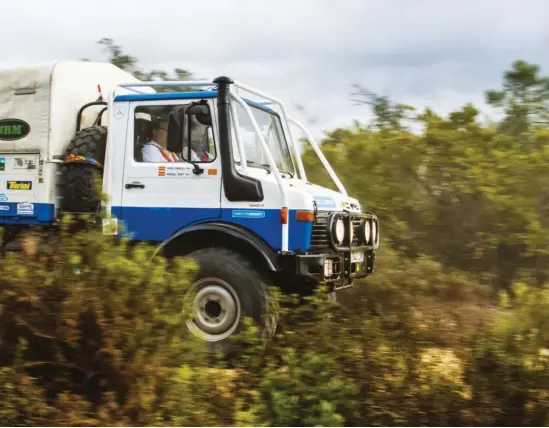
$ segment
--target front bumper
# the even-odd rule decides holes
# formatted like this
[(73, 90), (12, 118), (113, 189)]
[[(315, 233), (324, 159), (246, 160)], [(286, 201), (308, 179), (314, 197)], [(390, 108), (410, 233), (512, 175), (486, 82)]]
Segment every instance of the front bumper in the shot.
[(321, 254), (314, 254), (296, 255), (296, 272), (298, 276), (312, 280), (316, 282), (324, 282), (332, 285), (337, 289), (351, 285), (354, 279), (365, 278), (374, 272), (375, 264), (375, 250), (369, 249), (364, 251), (364, 256), (363, 261), (352, 261), (350, 253), (344, 254), (329, 253)]
[[(373, 239), (366, 243), (360, 236), (360, 225), (366, 221), (377, 223), (375, 228), (379, 231), (379, 222), (376, 216), (371, 213), (326, 212), (318, 214), (313, 227), (310, 252), (296, 256), (296, 269), (299, 276), (308, 278), (318, 282), (323, 282), (334, 285), (335, 289), (351, 285), (354, 279), (363, 278), (374, 272), (375, 264), (375, 251), (379, 243), (379, 236), (377, 231), (377, 239)], [(339, 245), (333, 240), (332, 228), (333, 222), (339, 218), (344, 221), (346, 239)]]

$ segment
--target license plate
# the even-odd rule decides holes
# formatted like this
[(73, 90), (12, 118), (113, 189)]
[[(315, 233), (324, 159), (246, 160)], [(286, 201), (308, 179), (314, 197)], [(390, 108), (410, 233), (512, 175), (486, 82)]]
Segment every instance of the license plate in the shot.
[(351, 262), (354, 263), (360, 263), (364, 261), (364, 252), (362, 251), (355, 251), (351, 252)]

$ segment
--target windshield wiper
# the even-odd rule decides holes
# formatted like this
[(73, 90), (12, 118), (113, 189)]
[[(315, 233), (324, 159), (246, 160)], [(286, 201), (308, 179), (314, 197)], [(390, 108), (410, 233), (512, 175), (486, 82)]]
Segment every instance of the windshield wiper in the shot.
[[(254, 161), (248, 160), (246, 162), (248, 166), (250, 166), (265, 169), (269, 174), (272, 172), (269, 164), (260, 164)], [(288, 171), (283, 170), (279, 170), (280, 174), (285, 175), (283, 174), (287, 174), (290, 178), (294, 178), (294, 174), (293, 174)], [(241, 165), (241, 161), (235, 161), (236, 165)]]
[[(267, 164), (259, 164), (254, 161), (248, 160), (247, 159), (246, 164), (249, 166), (256, 167), (264, 169), (270, 174), (271, 172), (270, 166)], [(242, 163), (239, 161), (235, 161), (236, 164), (240, 165)]]

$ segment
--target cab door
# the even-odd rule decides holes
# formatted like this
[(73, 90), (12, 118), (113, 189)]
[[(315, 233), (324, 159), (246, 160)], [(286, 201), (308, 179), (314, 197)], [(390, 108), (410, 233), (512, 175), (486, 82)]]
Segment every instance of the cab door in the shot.
[[(195, 92), (195, 96), (184, 99), (155, 101), (135, 100), (129, 104), (130, 120), (127, 133), (122, 186), (120, 218), (124, 225), (124, 231), (137, 240), (163, 241), (181, 229), (197, 223), (215, 220), (221, 216), (221, 165), (217, 141), (218, 141), (214, 98), (197, 97)], [(143, 158), (143, 146), (155, 138), (161, 139), (158, 122), (168, 118), (169, 112), (191, 102), (206, 99), (211, 112), (212, 126), (204, 130), (203, 147), (208, 155), (208, 160), (201, 159), (195, 164), (203, 171), (198, 174), (193, 173), (194, 166), (186, 161), (170, 162), (164, 159), (149, 161)], [(156, 96), (160, 98), (163, 94), (148, 94), (142, 97), (152, 98)], [(173, 131), (171, 123), (169, 132)]]

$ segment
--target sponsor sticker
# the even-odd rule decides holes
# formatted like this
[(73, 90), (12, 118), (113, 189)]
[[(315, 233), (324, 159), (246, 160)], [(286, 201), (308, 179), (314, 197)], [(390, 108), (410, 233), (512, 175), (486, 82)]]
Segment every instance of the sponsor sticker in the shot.
[(11, 141), (18, 140), (23, 138), (27, 136), (30, 132), (30, 125), (26, 122), (22, 120), (18, 119), (2, 119), (0, 122), (0, 140)]
[(7, 189), (10, 190), (31, 190), (32, 188), (32, 181), (26, 181), (8, 180), (7, 183)]
[(233, 210), (232, 213), (232, 217), (235, 218), (251, 218), (256, 219), (265, 217), (265, 213), (264, 211), (254, 210)]
[(30, 215), (34, 214), (34, 204), (32, 203), (28, 203), (24, 202), (22, 203), (18, 203), (17, 206), (17, 214)]
[(314, 200), (319, 208), (334, 208), (336, 207), (336, 203), (334, 199), (330, 197), (322, 196), (316, 196), (315, 195)]
[(5, 159), (4, 157), (0, 157), (0, 171), (5, 171)]
[(9, 206), (4, 205), (0, 205), (0, 211), (9, 211)]
[(112, 218), (105, 218), (102, 220), (103, 232), (104, 235), (118, 235), (118, 219), (116, 218), (110, 217)]
[(19, 158), (14, 158), (13, 164), (13, 168), (16, 169), (22, 169), (31, 170), (36, 169), (37, 165), (33, 159)]
[(8, 197), (4, 194), (0, 194), (0, 202), (4, 202), (8, 200)]
[(158, 166), (158, 177), (188, 177), (192, 176), (192, 167), (185, 166), (183, 165), (179, 166), (178, 164), (173, 166)]

